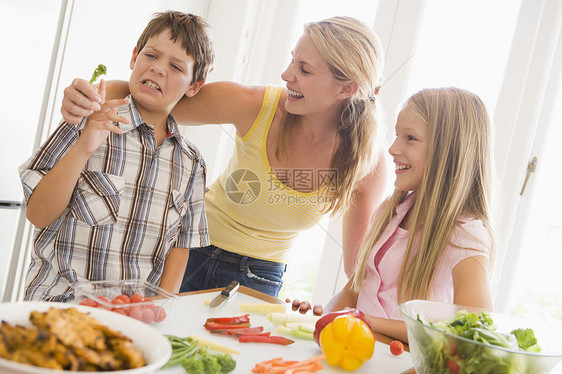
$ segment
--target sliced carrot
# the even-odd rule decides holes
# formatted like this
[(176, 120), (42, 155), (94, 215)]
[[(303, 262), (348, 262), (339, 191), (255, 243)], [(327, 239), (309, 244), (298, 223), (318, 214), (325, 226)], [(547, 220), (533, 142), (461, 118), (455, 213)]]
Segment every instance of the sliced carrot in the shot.
[(325, 359), (324, 355), (318, 355), (311, 358), (300, 361), (286, 361), (281, 358), (277, 358), (270, 360), (257, 363), (252, 370), (253, 373), (262, 374), (311, 374), (315, 373), (323, 368), (322, 364), (319, 362)]

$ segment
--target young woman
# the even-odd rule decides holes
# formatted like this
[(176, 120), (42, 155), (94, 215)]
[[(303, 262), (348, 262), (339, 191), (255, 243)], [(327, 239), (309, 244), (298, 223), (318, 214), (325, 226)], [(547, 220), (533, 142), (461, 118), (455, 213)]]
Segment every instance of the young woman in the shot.
[[(380, 41), (369, 27), (351, 17), (336, 17), (306, 25), (304, 33), (292, 53), (293, 59), (282, 76), (288, 87), (251, 87), (229, 82), (205, 84), (195, 97), (182, 99), (172, 112), (178, 123), (187, 125), (233, 123), (237, 131), (235, 152), (227, 168), (211, 186), (205, 198), (212, 246), (191, 250), (181, 291), (186, 291), (226, 286), (231, 280), (238, 280), (241, 284), (275, 296), (281, 287), (289, 250), (298, 232), (313, 227), (325, 213), (343, 213), (343, 247), (346, 269), (351, 273), (360, 241), (364, 234), (371, 216), (382, 199), (386, 178), (385, 161), (378, 158), (376, 107), (375, 95), (380, 85), (383, 66), (383, 55)], [(94, 88), (82, 80), (76, 80), (65, 91), (62, 113), (68, 122), (77, 122), (97, 108)], [(108, 84), (108, 98), (123, 97), (128, 91), (123, 83)]]
[[(399, 303), (414, 299), (424, 299), (492, 309), (492, 300), (489, 289), (490, 263), (493, 256), (493, 232), (490, 222), (490, 192), (491, 176), (490, 143), (491, 139), (489, 119), (484, 104), (476, 95), (458, 88), (424, 89), (409, 99), (399, 115), (396, 124), (396, 139), (389, 150), (396, 166), (395, 192), (381, 206), (374, 216), (366, 239), (362, 244), (357, 265), (353, 276), (342, 290), (334, 296), (325, 308), (327, 312), (350, 307), (359, 309), (368, 315), (374, 330), (407, 342), (406, 328), (398, 309)], [(304, 312), (311, 306), (304, 301), (299, 309)], [(322, 313), (321, 308), (315, 307), (315, 312)], [(293, 305), (299, 307), (299, 302), (295, 301)]]

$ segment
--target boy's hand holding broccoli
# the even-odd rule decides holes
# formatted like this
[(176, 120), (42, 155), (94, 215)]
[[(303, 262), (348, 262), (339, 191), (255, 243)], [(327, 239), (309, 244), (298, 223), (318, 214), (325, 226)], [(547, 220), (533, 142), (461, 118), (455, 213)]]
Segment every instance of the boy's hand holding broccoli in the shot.
[[(70, 87), (65, 88), (65, 96), (72, 98), (68, 100), (63, 100), (63, 104), (61, 112), (65, 120), (70, 123), (80, 123), (84, 117), (88, 117), (94, 113), (101, 110), (101, 105), (105, 100), (105, 96), (103, 99), (98, 91), (102, 85), (105, 87), (105, 82), (101, 80), (99, 87), (96, 87), (91, 84), (102, 75), (107, 73), (107, 69), (103, 64), (99, 64), (96, 68), (89, 82), (84, 79), (75, 79)], [(129, 120), (120, 116), (116, 122), (129, 123)], [(128, 101), (121, 98), (117, 106), (126, 104)]]
[(121, 122), (122, 117), (117, 114), (117, 108), (122, 105), (128, 103), (129, 99), (120, 99), (105, 101), (105, 82), (102, 80), (100, 84), (99, 91), (102, 100), (102, 104), (99, 110), (90, 115), (85, 123), (84, 128), (77, 143), (85, 154), (89, 155), (95, 152), (105, 141), (111, 131), (117, 134), (121, 134), (121, 130), (114, 124), (117, 122)]

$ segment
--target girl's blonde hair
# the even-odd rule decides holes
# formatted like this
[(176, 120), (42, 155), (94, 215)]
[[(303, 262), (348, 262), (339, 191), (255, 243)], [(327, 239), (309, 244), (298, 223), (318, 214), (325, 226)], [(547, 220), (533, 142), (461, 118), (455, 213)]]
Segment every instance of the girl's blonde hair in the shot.
[[(378, 124), (377, 117), (377, 107), (374, 96), (381, 82), (383, 66), (383, 55), (382, 46), (378, 37), (367, 25), (351, 17), (334, 17), (320, 21), (306, 24), (305, 29), (322, 56), (327, 61), (336, 80), (343, 83), (354, 82), (359, 86), (357, 92), (347, 100), (342, 111), (341, 120), (337, 128), (340, 138), (339, 145), (332, 158), (330, 167), (337, 171), (337, 180), (333, 180), (330, 186), (333, 195), (324, 209), (325, 213), (330, 211), (334, 213), (343, 211), (352, 204), (353, 191), (357, 182), (373, 168), (376, 162), (377, 150), (376, 136)], [(291, 128), (298, 116), (285, 112), (281, 125), (281, 131), (276, 154), (279, 159), (285, 158)]]
[[(428, 147), (424, 174), (409, 214), (412, 221), (407, 247), (398, 280), (398, 302), (414, 299), (427, 299), (431, 297), (432, 281), (441, 258), (462, 215), (466, 215), (482, 221), (489, 232), (492, 242), (490, 250), (493, 256), (493, 231), (491, 225), (490, 191), (492, 182), (490, 145), (491, 137), (490, 121), (484, 104), (478, 96), (466, 90), (453, 87), (449, 88), (425, 89), (415, 94), (406, 102), (405, 107), (409, 109), (428, 125)], [(371, 223), (370, 233), (360, 248), (360, 257), (355, 269), (353, 282), (355, 289), (359, 290), (366, 275), (366, 266), (370, 251), (392, 219), (397, 207), (407, 196), (408, 192), (395, 190), (384, 210), (374, 217)]]

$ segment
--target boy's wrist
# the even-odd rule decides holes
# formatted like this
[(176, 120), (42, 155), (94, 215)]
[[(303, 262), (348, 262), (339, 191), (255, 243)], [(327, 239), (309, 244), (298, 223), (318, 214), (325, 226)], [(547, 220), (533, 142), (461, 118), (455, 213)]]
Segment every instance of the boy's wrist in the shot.
[(77, 161), (82, 162), (85, 164), (86, 162), (95, 151), (95, 150), (91, 151), (91, 153), (87, 146), (87, 145), (84, 144), (84, 140), (81, 139), (83, 138), (79, 138), (78, 140), (71, 149), (70, 151), (73, 153), (73, 157), (77, 157)]

